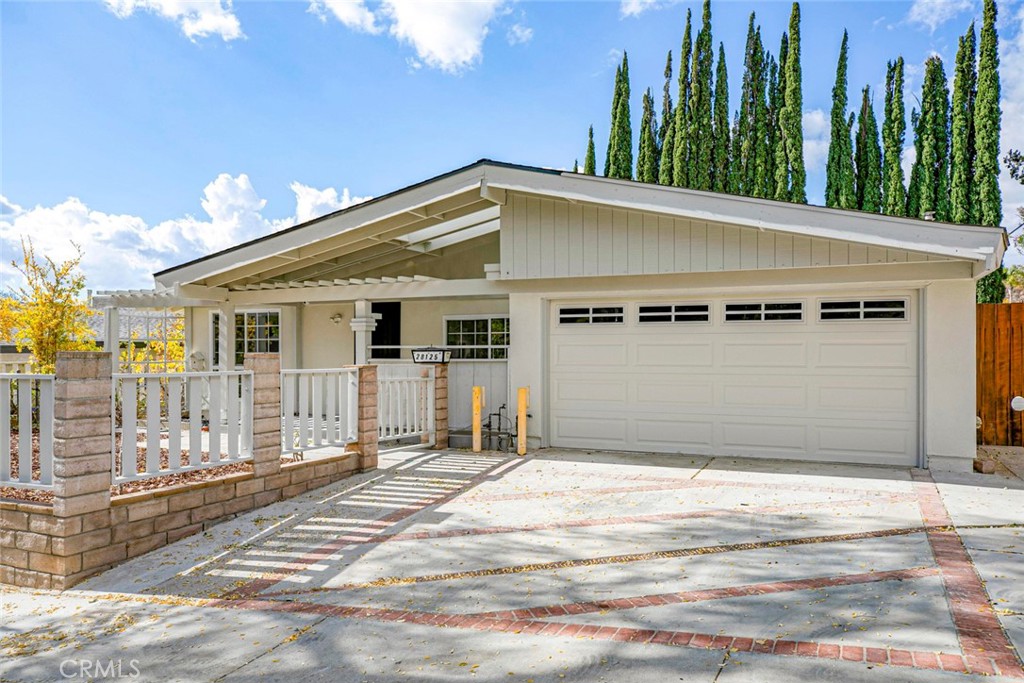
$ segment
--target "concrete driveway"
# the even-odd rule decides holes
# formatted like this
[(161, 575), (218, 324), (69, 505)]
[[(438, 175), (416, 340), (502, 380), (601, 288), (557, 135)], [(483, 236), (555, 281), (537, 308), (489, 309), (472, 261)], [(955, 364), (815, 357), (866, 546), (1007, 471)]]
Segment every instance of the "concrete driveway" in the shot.
[(22, 681), (128, 678), (146, 681), (692, 681), (724, 683), (786, 681), (963, 681), (1024, 679), (1024, 486), (1017, 480), (971, 475), (941, 477), (903, 469), (550, 450), (529, 458), (450, 451), (384, 455), (381, 469), (260, 510), (116, 568), (63, 594), (13, 589), (1, 591), (0, 679)]

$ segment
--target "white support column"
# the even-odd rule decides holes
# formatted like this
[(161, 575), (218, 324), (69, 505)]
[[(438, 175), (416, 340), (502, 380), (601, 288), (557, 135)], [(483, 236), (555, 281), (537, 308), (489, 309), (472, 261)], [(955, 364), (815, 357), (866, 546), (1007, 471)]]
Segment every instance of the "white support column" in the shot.
[(351, 328), (355, 333), (355, 365), (365, 365), (368, 361), (368, 348), (370, 341), (369, 333), (373, 332), (381, 315), (372, 313), (370, 302), (365, 300), (357, 300), (355, 304), (355, 314), (350, 323)]
[(233, 304), (225, 303), (220, 305), (218, 320), (218, 328), (219, 344), (218, 353), (220, 361), (219, 371), (234, 370), (235, 346), (235, 308)]
[(120, 321), (119, 308), (115, 306), (104, 308), (104, 352), (110, 352), (115, 373), (118, 371), (119, 361)]

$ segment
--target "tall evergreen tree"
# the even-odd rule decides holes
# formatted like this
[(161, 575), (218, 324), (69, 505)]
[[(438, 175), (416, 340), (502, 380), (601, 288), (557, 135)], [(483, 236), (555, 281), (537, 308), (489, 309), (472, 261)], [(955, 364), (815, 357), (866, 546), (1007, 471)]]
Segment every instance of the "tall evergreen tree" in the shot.
[(761, 193), (754, 195), (761, 197), (774, 197), (775, 177), (776, 147), (778, 135), (778, 107), (780, 99), (778, 89), (780, 69), (775, 59), (770, 53), (766, 53), (767, 91), (767, 107), (765, 121), (765, 138), (766, 142), (764, 150), (765, 168), (763, 177), (758, 180), (757, 188)]
[(689, 187), (690, 141), (689, 130), (691, 90), (691, 80), (690, 67), (692, 46), (691, 27), (691, 13), (688, 8), (680, 56), (680, 67), (678, 79), (678, 92), (672, 134), (674, 132), (672, 170), (672, 186)]
[(691, 104), (689, 137), (691, 149), (691, 168), (689, 187), (701, 190), (711, 190), (713, 186), (714, 142), (713, 109), (714, 74), (713, 63), (714, 59), (712, 37), (710, 0), (704, 0), (702, 25), (695, 42), (694, 57), (691, 67)]
[(926, 60), (921, 102), (921, 110), (916, 132), (920, 142), (920, 157), (914, 162), (919, 171), (918, 182), (917, 214), (912, 216), (924, 218), (933, 213), (935, 220), (946, 221), (950, 220), (949, 207), (949, 94), (945, 71), (941, 58), (934, 56)]
[(998, 155), (1001, 123), (998, 42), (996, 27), (997, 12), (994, 0), (984, 0), (983, 22), (980, 39), (977, 91), (974, 120), (976, 155), (974, 174), (974, 186), (977, 198), (977, 215), (981, 226), (999, 226), (1002, 219), (1002, 200), (998, 182), (999, 168)]
[(728, 77), (724, 46), (720, 42), (715, 82), (714, 105), (714, 166), (713, 189), (719, 192), (728, 192), (730, 183), (729, 173), (730, 165), (730, 131)]
[(960, 38), (954, 69), (954, 83), (952, 103), (951, 130), (952, 135), (951, 152), (952, 158), (950, 188), (950, 220), (956, 223), (969, 223), (978, 221), (976, 208), (974, 204), (973, 180), (975, 160), (974, 121), (975, 100), (977, 87), (975, 27), (973, 21), (966, 34)]
[(670, 91), (672, 74), (672, 54), (671, 49), (667, 55), (664, 73), (664, 79), (661, 118), (658, 128), (657, 149), (657, 160), (658, 174), (660, 183), (661, 170), (663, 160), (667, 158), (671, 170), (672, 149), (667, 148), (666, 141), (668, 130), (673, 121), (673, 105)]
[(614, 137), (617, 126), (617, 119), (621, 94), (621, 64), (616, 69), (612, 99), (611, 116), (608, 141), (604, 167), (604, 176), (610, 176), (614, 155)]
[(787, 88), (787, 65), (789, 53), (789, 38), (787, 33), (783, 33), (779, 57), (779, 74), (775, 92), (775, 101), (774, 105), (775, 115), (774, 139), (772, 148), (774, 156), (773, 198), (777, 200), (789, 201), (791, 197), (791, 170), (786, 149), (785, 120), (783, 116), (785, 105), (785, 95)]
[(656, 129), (657, 124), (655, 119), (653, 94), (649, 88), (644, 93), (642, 101), (643, 105), (637, 160), (636, 179), (642, 182), (657, 183), (657, 139), (658, 133)]
[(920, 190), (922, 182), (922, 174), (920, 165), (917, 160), (921, 160), (923, 138), (920, 132), (921, 118), (917, 109), (913, 108), (911, 112), (911, 129), (914, 135), (915, 163), (912, 165), (906, 193), (906, 205), (903, 215), (916, 218), (921, 216), (920, 205)]
[(731, 131), (730, 142), (730, 157), (728, 187), (727, 193), (741, 195), (741, 177), (742, 167), (740, 161), (742, 154), (741, 150), (742, 146), (742, 137), (740, 131), (740, 118), (738, 110), (734, 114)]
[(573, 171), (571, 172), (575, 173), (579, 173), (579, 169), (578, 158), (574, 160)]
[(591, 175), (596, 175), (596, 159), (593, 132), (593, 126), (591, 125), (588, 131), (588, 142), (585, 159), (583, 173)]
[(612, 138), (614, 142), (613, 159), (609, 177), (624, 179), (633, 179), (633, 155), (630, 104), (630, 83), (628, 65), (628, 55), (624, 53), (620, 76), (620, 91), (614, 132)]
[(886, 87), (882, 135), (883, 143), (882, 193), (883, 197), (882, 212), (890, 215), (901, 216), (906, 215), (907, 201), (902, 164), (903, 145), (905, 144), (905, 112), (903, 96), (904, 84), (904, 59), (900, 57), (894, 62), (889, 62), (887, 66)]
[[(996, 29), (997, 10), (994, 0), (985, 0), (979, 54), (977, 93), (975, 102), (974, 125), (976, 153), (973, 186), (976, 221), (985, 226), (999, 226), (1002, 220), (1001, 194), (998, 182), (999, 168), (998, 154), (1001, 124), (998, 37)], [(1004, 272), (1002, 267), (978, 281), (978, 301), (983, 302), (994, 302), (1003, 298), (998, 294), (1003, 284)]]
[(669, 119), (668, 129), (665, 135), (658, 171), (658, 183), (664, 185), (674, 185), (673, 173), (676, 136), (675, 132), (676, 128), (675, 116), (673, 111), (673, 116)]
[(825, 201), (827, 206), (846, 209), (855, 208), (857, 203), (852, 149), (846, 111), (848, 99), (847, 90), (848, 36), (844, 29), (837, 67), (836, 78), (832, 93), (831, 126), (831, 138), (829, 148), (826, 175)]
[(788, 199), (797, 203), (806, 203), (806, 174), (803, 157), (803, 143), (802, 120), (803, 111), (802, 94), (802, 80), (800, 38), (800, 10), (799, 3), (793, 2), (789, 28), (789, 41), (785, 67), (786, 77), (783, 106), (780, 113), (781, 143), (784, 145), (789, 178)]
[(769, 108), (766, 98), (766, 74), (769, 64), (766, 58), (761, 40), (759, 27), (755, 28), (755, 14), (751, 13), (748, 23), (748, 27), (741, 94), (740, 110), (738, 115), (737, 138), (733, 162), (735, 169), (734, 192), (748, 196), (763, 197), (767, 188), (765, 177), (768, 171), (770, 153), (768, 147)]
[(861, 107), (858, 116), (855, 151), (856, 183), (856, 193), (857, 207), (863, 211), (878, 212), (882, 207), (882, 154), (878, 136), (878, 126), (871, 98), (870, 87), (866, 85), (863, 90)]

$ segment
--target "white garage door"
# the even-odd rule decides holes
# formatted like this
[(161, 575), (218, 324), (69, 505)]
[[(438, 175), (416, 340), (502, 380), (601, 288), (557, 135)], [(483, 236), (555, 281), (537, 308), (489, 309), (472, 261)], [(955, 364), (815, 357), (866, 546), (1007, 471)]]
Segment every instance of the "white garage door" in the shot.
[(550, 333), (550, 441), (552, 446), (915, 465), (918, 447), (918, 357), (916, 299), (912, 292), (827, 296), (770, 296), (754, 299), (552, 302)]

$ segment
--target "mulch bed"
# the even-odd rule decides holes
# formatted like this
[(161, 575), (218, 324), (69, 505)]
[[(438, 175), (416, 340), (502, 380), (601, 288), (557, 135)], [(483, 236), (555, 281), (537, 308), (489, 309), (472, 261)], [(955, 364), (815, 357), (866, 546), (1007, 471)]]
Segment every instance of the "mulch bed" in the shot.
[[(248, 472), (253, 470), (251, 461), (241, 461), (223, 465), (168, 474), (110, 486), (110, 491), (113, 496), (152, 490), (183, 484), (209, 481), (233, 474)], [(39, 503), (50, 504), (53, 499), (53, 491), (44, 489), (30, 489), (5, 486), (0, 486), (0, 500), (10, 500), (18, 502)], [(17, 436), (11, 434), (11, 476), (16, 479), (19, 475), (19, 453)], [(33, 478), (37, 480), (40, 475), (38, 435), (34, 435), (32, 459)], [(136, 464), (138, 472), (145, 470), (147, 449), (141, 445), (137, 450)], [(170, 454), (167, 448), (161, 448), (160, 463), (161, 470), (167, 468), (170, 458)], [(185, 449), (181, 454), (180, 464), (184, 466), (189, 464), (189, 452)], [(210, 460), (209, 452), (203, 451), (201, 461), (207, 464)], [(121, 435), (117, 435), (115, 442), (119, 451), (121, 447)], [(283, 459), (282, 462), (290, 462), (291, 458)]]

